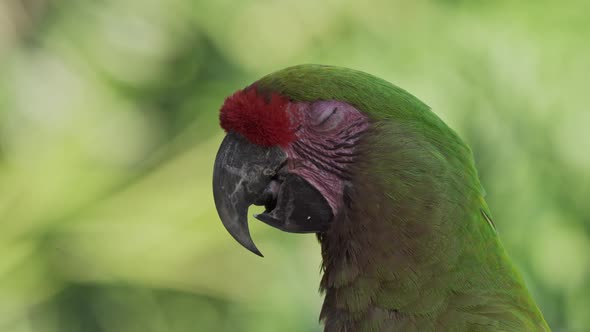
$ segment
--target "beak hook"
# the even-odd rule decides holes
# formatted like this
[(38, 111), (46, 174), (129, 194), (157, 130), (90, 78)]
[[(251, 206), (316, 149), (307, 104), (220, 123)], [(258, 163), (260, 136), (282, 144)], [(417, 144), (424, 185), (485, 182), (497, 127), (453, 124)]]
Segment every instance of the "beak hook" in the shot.
[(252, 252), (262, 257), (263, 256), (252, 240), (248, 227), (247, 216), (249, 206), (257, 202), (277, 171), (288, 157), (279, 147), (263, 147), (251, 143), (242, 136), (231, 131), (224, 139), (218, 152), (215, 162), (213, 176), (213, 191), (216, 208), (223, 225), (236, 241)]

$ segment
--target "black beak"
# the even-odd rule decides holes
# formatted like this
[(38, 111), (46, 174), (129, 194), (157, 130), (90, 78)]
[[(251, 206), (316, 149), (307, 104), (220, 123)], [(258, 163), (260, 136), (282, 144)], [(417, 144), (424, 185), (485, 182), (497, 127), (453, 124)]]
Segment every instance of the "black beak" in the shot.
[(250, 205), (264, 205), (267, 211), (254, 217), (286, 232), (307, 233), (326, 231), (334, 215), (327, 201), (318, 190), (305, 180), (297, 175), (288, 173), (285, 166), (287, 159), (286, 153), (279, 147), (263, 147), (251, 143), (242, 136), (238, 134), (230, 132), (224, 139), (218, 152), (214, 166), (213, 181), (213, 190), (215, 203), (220, 219), (227, 230), (240, 244), (257, 255), (262, 256), (252, 240), (249, 230), (247, 220), (248, 209)]
[(247, 220), (247, 214), (249, 206), (255, 203), (259, 203), (264, 191), (277, 171), (286, 160), (287, 156), (279, 147), (265, 148), (248, 142), (243, 136), (230, 132), (224, 139), (218, 152), (214, 166), (213, 181), (213, 190), (216, 207), (221, 220), (228, 232), (243, 246), (257, 255), (263, 256), (253, 242), (250, 235)]

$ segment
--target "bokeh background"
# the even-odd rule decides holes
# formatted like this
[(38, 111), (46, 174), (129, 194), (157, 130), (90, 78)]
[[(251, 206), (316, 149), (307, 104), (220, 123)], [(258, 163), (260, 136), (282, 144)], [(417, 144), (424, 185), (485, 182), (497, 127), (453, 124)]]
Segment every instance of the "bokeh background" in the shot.
[(322, 300), (317, 291), (320, 275), (319, 247), (314, 237), (285, 234), (256, 222), (251, 224), (253, 237), (266, 256), (263, 260), (244, 250), (225, 232), (215, 213), (211, 190), (212, 161), (223, 135), (218, 126), (217, 113), (224, 97), (271, 71), (299, 63), (323, 63), (350, 67), (373, 73), (403, 87), (426, 102), (471, 145), (500, 235), (554, 331), (590, 331), (590, 101), (588, 88), (590, 69), (590, 1), (562, 1), (345, 1), (73, 0), (4, 0), (0, 2), (0, 305), (0, 332), (47, 332), (322, 331), (317, 321)]

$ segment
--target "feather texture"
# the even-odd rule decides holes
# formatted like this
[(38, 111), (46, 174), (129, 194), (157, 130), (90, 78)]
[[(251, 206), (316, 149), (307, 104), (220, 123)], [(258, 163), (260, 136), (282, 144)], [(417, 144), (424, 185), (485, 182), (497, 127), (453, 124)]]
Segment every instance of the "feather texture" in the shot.
[(343, 204), (329, 231), (318, 235), (322, 250), (324, 272), (320, 288), (326, 294), (321, 314), (327, 332), (362, 331), (550, 331), (543, 317), (504, 250), (493, 225), (469, 147), (423, 103), (402, 89), (368, 74), (344, 68), (315, 65), (304, 65), (285, 69), (263, 78), (256, 84), (261, 93), (277, 93), (294, 101), (338, 100), (349, 104), (368, 115), (371, 127), (357, 145), (358, 159), (351, 167), (351, 177), (344, 186)]

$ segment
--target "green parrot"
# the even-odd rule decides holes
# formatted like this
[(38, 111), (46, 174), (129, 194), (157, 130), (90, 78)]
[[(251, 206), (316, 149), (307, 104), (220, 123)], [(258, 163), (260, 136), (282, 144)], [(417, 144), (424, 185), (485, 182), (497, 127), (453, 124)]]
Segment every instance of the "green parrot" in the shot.
[(321, 246), (323, 272), (320, 289), (325, 295), (320, 317), (326, 332), (381, 331), (550, 331), (548, 325), (502, 246), (491, 217), (469, 147), (425, 104), (404, 90), (372, 75), (347, 68), (319, 65), (299, 65), (272, 73), (227, 98), (220, 110), (220, 124), (227, 134), (222, 142), (214, 164), (213, 195), (219, 216), (227, 231), (244, 247), (261, 256), (250, 236), (247, 221), (248, 208), (252, 205), (264, 206), (265, 211), (255, 216), (258, 220), (284, 231), (296, 233), (316, 233)]

